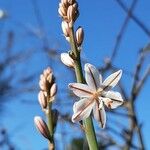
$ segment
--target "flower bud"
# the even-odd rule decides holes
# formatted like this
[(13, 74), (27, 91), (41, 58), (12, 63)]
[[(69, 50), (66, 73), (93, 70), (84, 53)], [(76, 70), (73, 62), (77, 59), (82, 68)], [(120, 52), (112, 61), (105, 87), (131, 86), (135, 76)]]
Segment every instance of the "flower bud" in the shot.
[(73, 5), (70, 5), (68, 8), (67, 12), (67, 16), (69, 23), (69, 27), (72, 28), (74, 22), (76, 17), (76, 9), (77, 8), (73, 7)]
[(51, 72), (52, 74), (52, 69), (49, 67), (43, 71), (44, 76), (47, 77)]
[(79, 27), (76, 32), (76, 41), (79, 47), (80, 46), (81, 46), (82, 43), (84, 38), (84, 32), (82, 27)]
[(56, 95), (57, 91), (57, 86), (55, 82), (51, 87), (50, 92), (50, 97), (52, 97)]
[(46, 91), (46, 89), (47, 89), (44, 81), (43, 80), (42, 81), (43, 77), (39, 82), (40, 89)]
[(44, 137), (50, 140), (50, 133), (47, 125), (43, 119), (39, 116), (35, 116), (37, 117), (34, 117), (34, 122), (37, 129)]
[(49, 91), (50, 88), (54, 81), (54, 78), (52, 70), (49, 66), (48, 68), (44, 70), (42, 74), (41, 73), (40, 78), (39, 85), (41, 90), (45, 91)]
[(78, 3), (74, 3), (73, 6), (77, 11), (78, 8)]
[(65, 36), (68, 37), (69, 37), (69, 29), (70, 31), (68, 23), (64, 21), (63, 21), (61, 25), (62, 26), (62, 30)]
[(68, 0), (68, 2), (71, 6), (72, 5), (77, 1), (75, 0)]
[(66, 66), (70, 67), (74, 67), (74, 60), (70, 57), (68, 53), (61, 53), (61, 58), (62, 64), (63, 62)]
[(40, 104), (42, 109), (46, 109), (47, 107), (47, 101), (46, 97), (43, 92), (44, 91), (40, 91), (38, 95), (39, 104)]
[(61, 0), (61, 3), (67, 5), (68, 1), (69, 0)]
[(49, 83), (53, 82), (53, 74), (51, 73), (46, 77), (48, 78), (46, 78)]
[(59, 6), (58, 13), (59, 13), (61, 17), (63, 17), (67, 15), (67, 9), (66, 8), (61, 6), (60, 8)]

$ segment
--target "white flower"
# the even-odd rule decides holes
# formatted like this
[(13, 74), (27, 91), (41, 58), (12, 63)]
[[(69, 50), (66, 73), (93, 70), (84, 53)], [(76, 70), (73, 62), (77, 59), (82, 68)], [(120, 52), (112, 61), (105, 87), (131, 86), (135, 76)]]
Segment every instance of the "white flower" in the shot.
[(123, 100), (120, 93), (118, 92), (110, 91), (118, 82), (120, 79), (122, 74), (122, 70), (120, 70), (112, 74), (108, 77), (102, 82), (102, 77), (94, 66), (90, 64), (85, 64), (84, 71), (85, 69), (85, 75), (86, 83), (88, 84), (76, 83), (71, 83), (70, 82), (69, 87), (74, 93), (74, 94), (81, 98), (79, 101), (74, 103), (73, 109), (74, 113), (72, 117), (72, 121), (75, 122), (86, 119), (86, 118), (90, 116), (91, 112), (93, 112), (93, 115), (95, 119), (99, 122), (100, 122), (102, 128), (104, 128), (106, 123), (106, 115), (104, 105), (105, 105), (109, 108), (113, 109), (123, 104)]

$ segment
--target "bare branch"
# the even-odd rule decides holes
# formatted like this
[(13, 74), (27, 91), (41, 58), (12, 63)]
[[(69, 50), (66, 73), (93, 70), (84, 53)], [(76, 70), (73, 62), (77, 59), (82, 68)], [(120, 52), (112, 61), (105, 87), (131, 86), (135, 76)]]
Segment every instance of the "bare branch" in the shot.
[[(132, 13), (131, 12), (130, 16), (135, 23), (146, 33), (146, 35), (150, 37), (150, 31), (143, 23), (139, 18)], [(129, 12), (127, 11), (129, 11), (127, 7), (123, 2), (122, 0), (116, 0), (116, 1), (123, 10), (127, 13)]]

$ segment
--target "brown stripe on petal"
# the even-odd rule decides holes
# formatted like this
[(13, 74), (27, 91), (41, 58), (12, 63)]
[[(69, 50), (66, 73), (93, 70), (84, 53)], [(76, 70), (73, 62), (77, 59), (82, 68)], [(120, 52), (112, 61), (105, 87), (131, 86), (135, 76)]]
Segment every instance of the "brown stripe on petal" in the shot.
[(114, 80), (115, 82), (115, 79), (121, 74), (121, 70), (116, 77), (106, 86), (102, 89), (105, 90), (109, 87), (110, 87), (111, 84)]
[(94, 75), (91, 70), (90, 67), (88, 67), (89, 71), (91, 74), (95, 87), (96, 90), (98, 88), (95, 80)]
[(111, 100), (121, 103), (122, 103), (124, 102), (118, 99), (110, 98)]
[(46, 128), (46, 124), (43, 123), (39, 121), (39, 125), (43, 128), (38, 128), (40, 129), (43, 134), (44, 132), (43, 136), (46, 138), (48, 138), (47, 130), (48, 131)]
[(90, 94), (94, 94), (92, 92), (79, 88), (72, 86), (74, 85), (69, 85), (70, 88), (75, 88), (73, 89), (79, 90), (86, 93)]
[(97, 109), (96, 109), (98, 112), (99, 117), (102, 128), (104, 127), (104, 126), (101, 113), (100, 111), (102, 108), (99, 110), (98, 105), (99, 107), (99, 103), (100, 102), (96, 101), (97, 102), (96, 105)]
[(79, 113), (72, 119), (74, 120), (78, 120), (79, 117), (85, 109), (86, 109), (94, 102), (92, 98), (90, 101), (89, 99), (89, 102), (85, 105), (84, 106), (80, 112), (79, 110)]

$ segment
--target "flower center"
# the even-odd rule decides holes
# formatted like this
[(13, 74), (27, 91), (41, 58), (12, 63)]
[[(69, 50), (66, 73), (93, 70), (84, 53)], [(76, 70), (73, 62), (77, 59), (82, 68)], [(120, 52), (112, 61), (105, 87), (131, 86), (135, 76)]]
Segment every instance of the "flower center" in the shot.
[(94, 100), (98, 100), (100, 95), (101, 95), (102, 92), (98, 91), (97, 90), (94, 94), (93, 92), (93, 98)]

